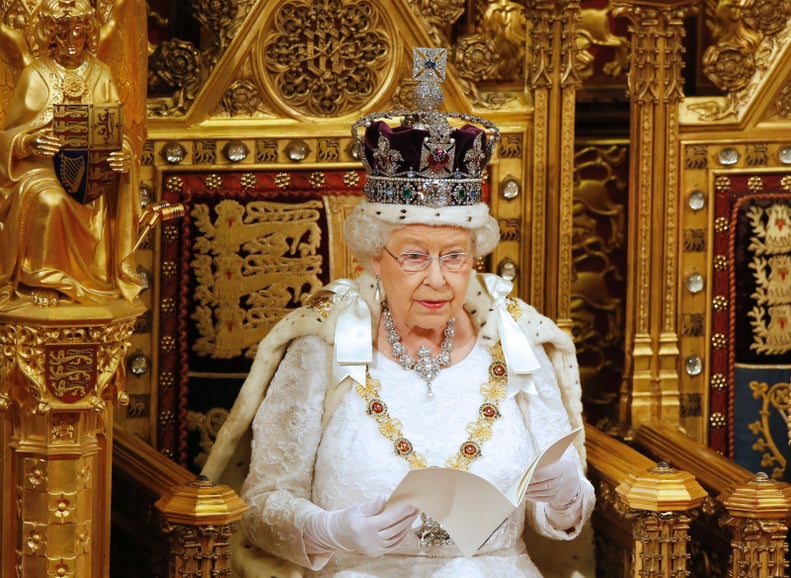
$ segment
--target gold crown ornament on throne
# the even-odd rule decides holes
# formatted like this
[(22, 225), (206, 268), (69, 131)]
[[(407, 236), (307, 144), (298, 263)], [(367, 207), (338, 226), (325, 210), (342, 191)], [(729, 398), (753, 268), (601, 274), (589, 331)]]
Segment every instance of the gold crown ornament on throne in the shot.
[[(462, 113), (439, 111), (445, 97), (441, 84), (446, 75), (446, 48), (414, 48), (413, 53), (413, 78), (417, 83), (414, 89), (415, 110), (396, 110), (366, 115), (352, 124), (352, 132), (360, 158), (367, 173), (364, 190), (368, 203), (399, 207), (400, 214), (397, 218), (404, 223), (404, 207), (411, 208), (411, 214), (440, 217), (440, 213), (420, 211), (421, 207), (429, 210), (485, 206), (483, 195), (483, 180), (486, 168), (499, 142), (499, 131), (493, 123), (483, 118)], [(392, 126), (386, 121), (400, 118), (400, 125)]]

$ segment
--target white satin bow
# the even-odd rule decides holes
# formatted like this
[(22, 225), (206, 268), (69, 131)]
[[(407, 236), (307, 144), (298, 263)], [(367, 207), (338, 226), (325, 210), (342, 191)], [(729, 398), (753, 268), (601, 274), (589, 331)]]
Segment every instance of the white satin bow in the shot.
[[(512, 283), (496, 275), (490, 274), (481, 275), (489, 293), (493, 297), (498, 321), (498, 331), (509, 374), (507, 393), (508, 398), (514, 395), (521, 389), (520, 384), (522, 380), (515, 376), (529, 374), (541, 368), (532, 347), (524, 333), (509, 312), (505, 300), (514, 288)], [(529, 393), (536, 394), (537, 392), (532, 376), (529, 376), (527, 385), (524, 389)]]
[(373, 359), (371, 316), (368, 306), (362, 297), (353, 281), (346, 279), (339, 279), (327, 285), (324, 289), (333, 293), (346, 302), (338, 314), (335, 330), (333, 369), (333, 383), (338, 384), (348, 376), (361, 385), (365, 385), (365, 375), (366, 367)]

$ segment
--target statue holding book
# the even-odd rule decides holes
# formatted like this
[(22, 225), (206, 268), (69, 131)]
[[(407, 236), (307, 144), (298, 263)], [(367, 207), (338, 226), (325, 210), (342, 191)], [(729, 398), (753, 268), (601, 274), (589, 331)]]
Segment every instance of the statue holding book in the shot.
[[(18, 78), (0, 134), (0, 274), (0, 311), (31, 303), (49, 307), (61, 301), (83, 303), (133, 302), (141, 288), (132, 256), (140, 211), (137, 189), (136, 163), (131, 141), (124, 130), (123, 109), (111, 69), (95, 55), (101, 29), (94, 9), (88, 0), (45, 0), (39, 11), (34, 31), (27, 43), (30, 53)], [(14, 31), (3, 25), (5, 38)]]

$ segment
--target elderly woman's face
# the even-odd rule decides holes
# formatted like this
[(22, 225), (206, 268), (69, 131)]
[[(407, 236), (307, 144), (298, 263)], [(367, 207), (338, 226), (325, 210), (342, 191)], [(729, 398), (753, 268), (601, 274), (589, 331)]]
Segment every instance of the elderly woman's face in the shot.
[(391, 314), (399, 327), (435, 330), (444, 328), (448, 319), (459, 314), (463, 306), (470, 278), (473, 260), (473, 243), (471, 233), (467, 230), (454, 227), (436, 227), (420, 225), (410, 225), (394, 231), (389, 237), (381, 254), (372, 259), (373, 270), (380, 278)]

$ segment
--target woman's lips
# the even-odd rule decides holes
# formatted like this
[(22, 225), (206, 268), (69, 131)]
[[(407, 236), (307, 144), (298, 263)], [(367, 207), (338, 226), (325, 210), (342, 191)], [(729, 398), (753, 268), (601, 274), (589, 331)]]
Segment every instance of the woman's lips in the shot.
[(419, 303), (424, 307), (428, 309), (435, 310), (442, 309), (448, 302), (445, 300), (420, 300)]

